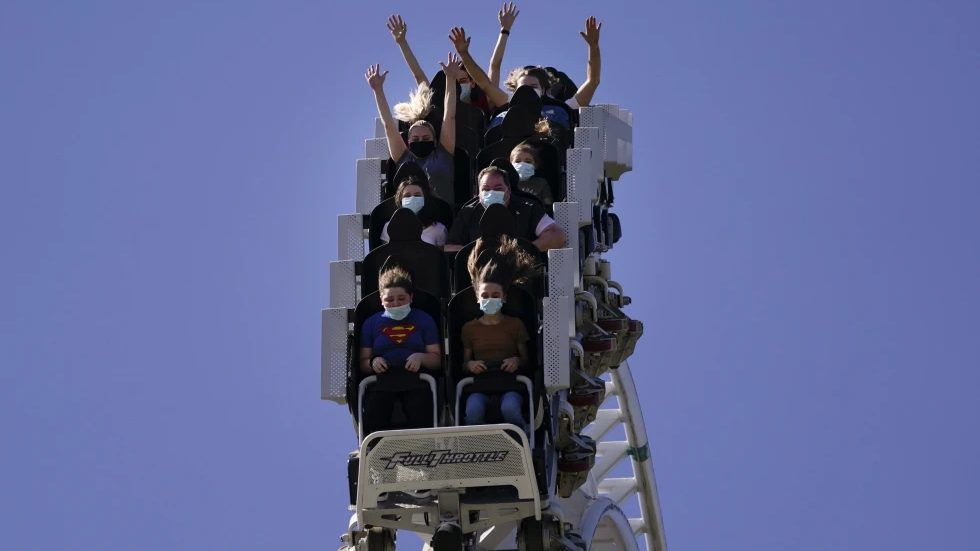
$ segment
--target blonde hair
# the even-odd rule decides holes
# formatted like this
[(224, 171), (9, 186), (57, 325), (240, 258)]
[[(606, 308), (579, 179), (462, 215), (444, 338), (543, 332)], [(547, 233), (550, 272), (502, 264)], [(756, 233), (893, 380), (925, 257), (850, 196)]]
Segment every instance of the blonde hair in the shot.
[(529, 153), (533, 159), (535, 167), (539, 167), (541, 164), (540, 157), (536, 148), (526, 143), (521, 143), (513, 148), (509, 156), (509, 159), (512, 163), (514, 158), (518, 153), (524, 152)]
[(428, 115), (432, 108), (431, 101), (433, 96), (433, 92), (427, 83), (419, 83), (416, 89), (409, 94), (409, 101), (396, 104), (393, 109), (393, 114), (394, 118), (407, 123), (413, 123), (421, 120)]

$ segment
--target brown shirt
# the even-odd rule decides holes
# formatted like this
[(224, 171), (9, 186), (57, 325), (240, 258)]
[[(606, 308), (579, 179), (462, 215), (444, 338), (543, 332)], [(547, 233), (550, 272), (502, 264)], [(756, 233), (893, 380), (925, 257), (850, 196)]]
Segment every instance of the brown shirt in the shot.
[(499, 324), (492, 325), (484, 324), (478, 318), (465, 323), (462, 329), (462, 342), (464, 347), (473, 350), (473, 360), (492, 361), (500, 361), (510, 357), (520, 357), (518, 346), (528, 341), (529, 337), (525, 327), (521, 320), (515, 317), (502, 315)]

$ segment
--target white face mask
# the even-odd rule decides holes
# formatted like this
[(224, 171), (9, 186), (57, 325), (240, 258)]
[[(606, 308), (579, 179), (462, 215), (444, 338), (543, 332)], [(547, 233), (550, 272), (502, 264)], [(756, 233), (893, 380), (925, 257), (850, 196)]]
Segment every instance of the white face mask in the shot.
[(492, 204), (504, 204), (504, 200), (505, 192), (501, 191), (494, 191), (482, 191), (480, 195), (481, 197), (481, 201), (485, 207), (489, 207)]
[(499, 298), (489, 298), (487, 299), (480, 299), (479, 303), (481, 311), (487, 314), (493, 315), (498, 313), (502, 309), (503, 303), (503, 299)]
[(468, 103), (470, 102), (472, 87), (472, 85), (468, 83), (464, 84), (460, 84), (460, 92), (459, 97), (460, 101)]
[(521, 181), (525, 181), (529, 179), (534, 175), (535, 171), (535, 167), (532, 163), (522, 162), (517, 162), (512, 164), (518, 173)]
[(400, 306), (394, 307), (384, 307), (385, 313), (381, 316), (386, 317), (394, 320), (399, 321), (405, 318), (410, 313), (411, 309), (411, 303)]
[(401, 201), (401, 206), (405, 208), (411, 209), (416, 214), (421, 210), (424, 205), (424, 196), (411, 196), (407, 197), (403, 197)]

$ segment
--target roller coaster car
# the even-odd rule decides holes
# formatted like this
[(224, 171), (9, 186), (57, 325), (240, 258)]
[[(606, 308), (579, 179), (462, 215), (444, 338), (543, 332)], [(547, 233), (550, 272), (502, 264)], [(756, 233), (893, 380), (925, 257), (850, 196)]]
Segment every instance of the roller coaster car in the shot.
[[(357, 481), (352, 487), (359, 525), (363, 527), (383, 527), (391, 530), (404, 529), (433, 535), (434, 549), (457, 549), (474, 534), (500, 523), (528, 518), (541, 519), (541, 489), (540, 482), (548, 478), (535, 474), (543, 469), (534, 456), (534, 442), (529, 440), (522, 429), (509, 424), (380, 431), (365, 436), (349, 472)], [(457, 389), (454, 398), (469, 386), (484, 389), (483, 383), (467, 381), (458, 367), (462, 357), (459, 335), (463, 323), (479, 315), (475, 297), (470, 289), (455, 296), (448, 309), (450, 367), (447, 389)], [(533, 325), (534, 315), (528, 316), (524, 311), (534, 300), (513, 289), (504, 311)], [(528, 377), (521, 388), (533, 394), (533, 385)], [(528, 400), (530, 413), (534, 401)], [(419, 491), (430, 491), (429, 497)]]

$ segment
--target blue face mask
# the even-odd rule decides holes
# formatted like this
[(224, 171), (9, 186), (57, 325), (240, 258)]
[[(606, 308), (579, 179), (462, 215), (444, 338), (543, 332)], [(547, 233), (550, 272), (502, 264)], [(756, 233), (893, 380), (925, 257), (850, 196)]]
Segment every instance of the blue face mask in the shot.
[(531, 163), (522, 162), (513, 163), (514, 168), (518, 173), (521, 181), (525, 181), (529, 179), (534, 175), (535, 171), (535, 166)]
[(385, 311), (382, 316), (398, 321), (404, 319), (411, 311), (411, 303), (395, 307), (384, 307)]
[(401, 206), (405, 208), (411, 209), (416, 214), (421, 210), (424, 205), (424, 196), (411, 196), (407, 197), (403, 197), (401, 201)]
[(492, 204), (503, 204), (504, 200), (505, 192), (499, 191), (482, 191), (480, 195), (481, 197), (481, 201), (486, 208)]
[(504, 300), (500, 298), (489, 298), (487, 299), (480, 299), (479, 303), (481, 311), (487, 314), (493, 315), (498, 313), (502, 308)]

